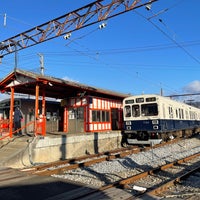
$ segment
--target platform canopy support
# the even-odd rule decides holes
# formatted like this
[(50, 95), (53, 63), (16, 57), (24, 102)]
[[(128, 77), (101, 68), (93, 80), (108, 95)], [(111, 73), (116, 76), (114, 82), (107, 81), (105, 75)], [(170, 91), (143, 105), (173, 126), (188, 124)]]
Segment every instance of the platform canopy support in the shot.
[(45, 90), (46, 89), (42, 88), (42, 112), (40, 115), (39, 110), (39, 94), (40, 88), (38, 84), (36, 84), (35, 91), (35, 136), (40, 135), (45, 136), (46, 134), (46, 113), (45, 115), (46, 107), (45, 94)]
[(9, 123), (9, 135), (11, 139), (13, 135), (13, 119), (14, 105), (14, 89), (15, 88), (11, 87), (11, 91), (10, 104), (10, 108)]

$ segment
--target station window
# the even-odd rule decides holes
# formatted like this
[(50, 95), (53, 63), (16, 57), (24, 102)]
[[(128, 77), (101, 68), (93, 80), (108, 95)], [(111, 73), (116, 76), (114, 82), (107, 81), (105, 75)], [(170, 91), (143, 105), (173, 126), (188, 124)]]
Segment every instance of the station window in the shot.
[(100, 122), (100, 111), (95, 110), (93, 111), (92, 112), (92, 121), (95, 122)]
[(77, 119), (84, 119), (84, 112), (83, 107), (81, 107), (77, 109)]
[(109, 122), (110, 120), (109, 115), (109, 111), (101, 111), (102, 113), (102, 122)]
[(109, 111), (105, 111), (101, 110), (102, 111), (98, 110), (93, 110), (92, 113), (92, 121), (95, 122), (109, 122), (110, 120), (110, 118)]

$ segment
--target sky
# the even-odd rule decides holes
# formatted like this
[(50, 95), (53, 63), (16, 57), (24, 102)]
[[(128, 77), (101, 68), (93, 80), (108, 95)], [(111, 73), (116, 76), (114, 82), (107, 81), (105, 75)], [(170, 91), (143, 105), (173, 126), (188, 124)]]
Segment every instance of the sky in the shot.
[[(34, 72), (40, 73), (40, 54), (44, 55), (44, 74), (50, 76), (69, 80), (96, 87), (132, 95), (147, 94), (158, 94), (163, 90), (163, 95), (167, 96), (177, 94), (191, 94), (200, 92), (200, 20), (200, 14), (199, 9), (200, 5), (200, 1), (196, 0), (159, 0), (156, 2), (152, 3), (150, 11), (142, 7), (104, 21), (106, 27), (102, 29), (98, 29), (101, 22), (73, 32), (67, 41), (62, 36), (17, 52), (17, 68)], [(14, 1), (8, 0), (6, 1), (0, 0), (0, 40), (3, 41), (20, 33), (42, 24), (72, 11), (80, 8), (95, 1), (87, 0), (70, 0), (66, 1), (62, 0), (57, 1), (53, 0), (44, 1), (38, 0), (30, 1), (20, 0)], [(6, 76), (15, 68), (15, 54), (11, 53), (2, 58), (0, 66), (0, 79)], [(185, 96), (186, 100), (190, 100), (196, 98), (200, 96)], [(103, 0), (104, 5), (112, 0)], [(141, 0), (142, 4), (148, 0)], [(0, 99), (5, 97), (0, 94)], [(4, 17), (6, 13), (6, 23)]]

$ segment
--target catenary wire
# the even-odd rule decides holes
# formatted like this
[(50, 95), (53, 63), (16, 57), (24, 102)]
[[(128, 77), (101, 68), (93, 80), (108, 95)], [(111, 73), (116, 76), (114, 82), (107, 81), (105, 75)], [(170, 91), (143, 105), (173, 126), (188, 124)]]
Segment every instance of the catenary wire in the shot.
[[(181, 49), (191, 58), (199, 64), (200, 64), (200, 60), (198, 59), (189, 52), (188, 50), (169, 35), (165, 32), (157, 25), (153, 22), (152, 22), (151, 18), (148, 18), (146, 17), (142, 14), (137, 11), (134, 10), (134, 12), (140, 16), (145, 19), (150, 23), (156, 28), (171, 41)], [(165, 11), (165, 12), (169, 10), (171, 8), (177, 5), (178, 4), (175, 4), (169, 8), (163, 10)], [(160, 22), (166, 26), (167, 25), (163, 23), (163, 20), (159, 19), (159, 23)], [(183, 1), (179, 1), (179, 3), (181, 2)]]

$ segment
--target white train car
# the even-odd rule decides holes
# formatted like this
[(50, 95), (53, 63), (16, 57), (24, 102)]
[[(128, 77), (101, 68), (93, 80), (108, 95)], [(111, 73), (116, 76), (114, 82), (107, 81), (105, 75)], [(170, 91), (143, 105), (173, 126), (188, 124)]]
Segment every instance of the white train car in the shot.
[(123, 117), (124, 121), (123, 136), (123, 144), (152, 144), (152, 145), (160, 143), (163, 141), (176, 137), (181, 137), (187, 135), (191, 135), (196, 132), (199, 132), (200, 128), (200, 109), (171, 99), (167, 97), (160, 96), (160, 95), (149, 94), (145, 95), (134, 96), (128, 97), (123, 100)]

